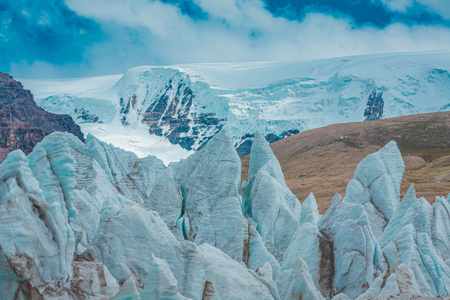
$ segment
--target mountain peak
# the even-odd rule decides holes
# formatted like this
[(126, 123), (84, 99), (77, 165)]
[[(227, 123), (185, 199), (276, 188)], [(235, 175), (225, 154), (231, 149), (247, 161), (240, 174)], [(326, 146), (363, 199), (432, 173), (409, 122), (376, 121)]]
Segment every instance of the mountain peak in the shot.
[(84, 138), (80, 128), (69, 115), (58, 115), (47, 112), (35, 104), (33, 94), (28, 90), (24, 89), (22, 83), (15, 80), (10, 75), (0, 72), (0, 162), (4, 160), (7, 154), (13, 150), (20, 149), (27, 154), (31, 152), (34, 146), (49, 134), (55, 131), (63, 131), (72, 133), (84, 142)]

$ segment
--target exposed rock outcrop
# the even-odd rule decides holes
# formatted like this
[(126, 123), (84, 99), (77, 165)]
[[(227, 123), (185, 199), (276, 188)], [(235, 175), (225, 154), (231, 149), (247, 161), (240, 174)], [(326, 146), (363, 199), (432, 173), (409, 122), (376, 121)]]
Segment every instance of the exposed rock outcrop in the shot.
[(4, 160), (9, 152), (19, 148), (26, 154), (30, 153), (38, 142), (51, 133), (57, 131), (70, 132), (84, 142), (84, 138), (79, 126), (77, 126), (69, 115), (56, 115), (48, 112), (36, 105), (33, 99), (33, 96), (29, 90), (25, 90), (20, 82), (16, 81), (10, 76), (0, 72), (0, 162)]
[[(220, 117), (214, 112), (204, 110), (204, 104), (196, 102), (196, 94), (193, 90), (201, 91), (201, 95), (210, 93), (208, 85), (193, 81), (189, 75), (176, 69), (164, 68), (154, 68), (140, 73), (130, 69), (116, 84), (115, 88), (119, 90), (120, 119), (123, 125), (128, 125), (140, 122), (148, 125), (149, 133), (166, 137), (172, 144), (178, 144), (182, 147), (189, 150), (199, 150), (223, 127), (226, 121), (226, 117)], [(133, 82), (138, 76), (138, 83)]]

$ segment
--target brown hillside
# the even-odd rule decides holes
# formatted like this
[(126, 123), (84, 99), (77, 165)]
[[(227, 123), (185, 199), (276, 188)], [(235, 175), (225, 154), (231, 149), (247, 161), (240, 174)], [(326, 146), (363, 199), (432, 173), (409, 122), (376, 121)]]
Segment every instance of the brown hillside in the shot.
[[(401, 187), (402, 198), (410, 184), (414, 182), (418, 197), (425, 197), (430, 203), (434, 202), (436, 196), (446, 196), (450, 191), (450, 112), (440, 112), (406, 116), (367, 122), (336, 124), (303, 132), (270, 144), (282, 167), (287, 184), (300, 201), (304, 200), (310, 192), (314, 193), (318, 203), (320, 212), (324, 213), (329, 207), (332, 196), (337, 192), (344, 196), (347, 183), (352, 177), (359, 162), (369, 154), (375, 152), (391, 140), (396, 141), (402, 154), (406, 168)], [(247, 180), (249, 156), (242, 158), (243, 167), (242, 178)]]

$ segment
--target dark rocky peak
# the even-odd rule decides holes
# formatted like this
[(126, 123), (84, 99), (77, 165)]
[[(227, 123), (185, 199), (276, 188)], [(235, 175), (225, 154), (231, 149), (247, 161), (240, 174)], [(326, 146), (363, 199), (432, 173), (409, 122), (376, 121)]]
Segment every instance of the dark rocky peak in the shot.
[(10, 75), (0, 72), (0, 162), (3, 161), (8, 153), (16, 149), (20, 149), (27, 154), (31, 152), (34, 146), (46, 136), (55, 131), (69, 132), (77, 136), (80, 140), (84, 141), (84, 137), (79, 127), (69, 115), (57, 115), (48, 112), (36, 105), (32, 93), (28, 90), (24, 89), (21, 83), (13, 79)]
[(368, 99), (367, 103), (367, 107), (364, 113), (365, 119), (365, 121), (369, 121), (382, 119), (384, 105), (384, 101), (382, 97), (383, 93), (384, 92), (379, 92), (378, 94), (376, 90), (373, 90)]
[(21, 104), (25, 103), (28, 101), (32, 101), (33, 97), (30, 91), (23, 88), (22, 84), (19, 82), (14, 80), (10, 75), (0, 72), (0, 104), (4, 105), (5, 104), (14, 104), (12, 103)]

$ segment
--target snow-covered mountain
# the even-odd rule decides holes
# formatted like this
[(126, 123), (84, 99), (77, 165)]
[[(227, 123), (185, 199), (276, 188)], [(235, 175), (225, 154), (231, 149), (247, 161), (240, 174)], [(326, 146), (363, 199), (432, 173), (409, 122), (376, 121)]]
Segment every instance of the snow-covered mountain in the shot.
[(25, 86), (35, 94), (38, 104), (50, 112), (70, 114), (81, 126), (85, 134), (92, 133), (101, 139), (135, 152), (139, 155), (157, 154), (167, 162), (184, 157), (199, 149), (224, 126), (228, 128), (239, 154), (248, 154), (256, 130), (262, 132), (270, 142), (298, 132), (331, 124), (364, 120), (368, 97), (374, 91), (383, 92), (384, 105), (383, 118), (419, 113), (450, 110), (450, 52), (435, 53), (388, 54), (359, 56), (308, 61), (222, 64), (195, 64), (159, 67), (148, 66), (133, 68), (123, 75), (68, 80), (46, 81), (21, 79)]
[(242, 197), (239, 192), (241, 185), (241, 162), (229, 133), (224, 128), (201, 149), (182, 161), (165, 167), (162, 161), (151, 156), (139, 160), (135, 154), (113, 147), (89, 135), (84, 143), (69, 133), (51, 133), (27, 156), (20, 150), (11, 151), (0, 167), (0, 294), (2, 299), (281, 299), (343, 300), (354, 299), (424, 299), (450, 295), (450, 197), (439, 197), (432, 206), (424, 198), (416, 199), (413, 185), (400, 203), (400, 184), (405, 168), (400, 152), (393, 141), (361, 161), (348, 185), (344, 199), (337, 193), (325, 215), (319, 215), (316, 200), (312, 194), (301, 204), (287, 187), (279, 162), (261, 133), (256, 134), (251, 150), (248, 181), (242, 183)]
[[(312, 193), (301, 203), (288, 188), (280, 164), (266, 141), (266, 135), (275, 139), (297, 131), (333, 123), (364, 119), (367, 98), (374, 91), (383, 92), (384, 106), (376, 99), (376, 110), (383, 106), (384, 117), (421, 112), (449, 110), (450, 53), (368, 56), (310, 62), (173, 66), (134, 68), (124, 75), (60, 81), (25, 81), (25, 86), (35, 92), (40, 105), (52, 111), (71, 113), (86, 131), (145, 154), (154, 150), (168, 161), (191, 154), (184, 160), (166, 165), (157, 157), (147, 156), (143, 158), (88, 135), (84, 141), (69, 133), (56, 132), (46, 136), (27, 156), (20, 150), (11, 151), (0, 167), (0, 294), (2, 299), (323, 299), (412, 299), (450, 296), (450, 196), (437, 198), (434, 205), (416, 196), (412, 185), (400, 203), (400, 188), (405, 166), (396, 142), (392, 141), (360, 162), (347, 186), (344, 198), (336, 194), (324, 216), (319, 214), (317, 202)], [(235, 146), (243, 153), (252, 138), (247, 181), (241, 182), (242, 163)], [(191, 153), (180, 146), (199, 151)]]

